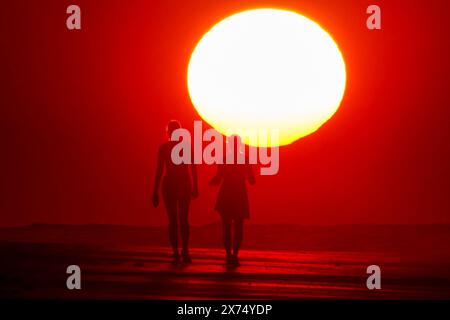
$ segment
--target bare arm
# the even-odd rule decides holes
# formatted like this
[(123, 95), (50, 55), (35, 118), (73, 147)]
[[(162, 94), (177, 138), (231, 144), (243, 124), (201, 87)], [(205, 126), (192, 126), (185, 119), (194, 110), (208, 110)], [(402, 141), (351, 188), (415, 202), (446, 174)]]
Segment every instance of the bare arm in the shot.
[(255, 175), (254, 177), (253, 167), (250, 165), (248, 165), (248, 168), (247, 177), (250, 184), (253, 185), (255, 184)]
[(159, 189), (163, 172), (164, 166), (164, 161), (162, 152), (162, 148), (160, 147), (158, 151), (156, 171), (154, 183), (153, 194), (152, 200), (154, 207), (157, 207), (159, 203)]
[(198, 180), (197, 171), (197, 167), (196, 165), (192, 163), (191, 166), (191, 170), (193, 186), (192, 195), (193, 198), (197, 198), (198, 196)]
[(216, 174), (212, 179), (210, 182), (210, 185), (219, 185), (222, 179), (223, 175), (223, 168), (222, 170), (223, 165), (218, 165), (217, 168)]

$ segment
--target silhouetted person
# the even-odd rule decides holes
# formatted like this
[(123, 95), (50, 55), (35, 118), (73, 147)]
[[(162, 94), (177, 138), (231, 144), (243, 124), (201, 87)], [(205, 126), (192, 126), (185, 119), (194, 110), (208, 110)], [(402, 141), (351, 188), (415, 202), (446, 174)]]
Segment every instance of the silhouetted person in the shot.
[[(252, 168), (247, 159), (244, 164), (237, 164), (237, 155), (239, 151), (237, 146), (241, 145), (239, 136), (233, 136), (229, 138), (234, 140), (235, 152), (230, 156), (234, 158), (233, 164), (226, 164), (225, 159), (223, 164), (218, 165), (216, 176), (210, 182), (211, 185), (220, 185), (215, 208), (221, 216), (223, 227), (223, 240), (226, 253), (226, 260), (227, 264), (239, 264), (238, 254), (243, 238), (243, 232), (244, 220), (250, 217), (248, 196), (247, 191), (246, 181), (253, 185), (255, 180)], [(234, 232), (233, 243), (231, 243), (232, 237), (232, 230), (234, 226)]]
[[(188, 216), (191, 197), (196, 198), (198, 195), (196, 166), (193, 164), (181, 164), (177, 165), (173, 163), (171, 156), (172, 148), (179, 142), (170, 140), (173, 131), (181, 127), (180, 123), (175, 120), (170, 120), (167, 126), (167, 132), (169, 140), (161, 145), (158, 151), (156, 173), (152, 201), (155, 208), (159, 203), (159, 195), (158, 191), (163, 173), (165, 171), (162, 183), (162, 194), (169, 221), (169, 237), (173, 252), (174, 262), (180, 262), (180, 256), (178, 246), (178, 225), (180, 225), (182, 244), (182, 250), (181, 254), (183, 261), (187, 263), (191, 262), (188, 245), (189, 239), (189, 225)], [(189, 166), (191, 167), (192, 181), (189, 171)]]

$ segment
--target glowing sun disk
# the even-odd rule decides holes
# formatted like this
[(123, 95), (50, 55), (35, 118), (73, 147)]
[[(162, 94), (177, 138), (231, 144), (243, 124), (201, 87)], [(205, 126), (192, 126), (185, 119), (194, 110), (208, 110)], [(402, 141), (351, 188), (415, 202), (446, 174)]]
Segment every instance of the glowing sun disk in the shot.
[[(340, 51), (330, 35), (315, 22), (299, 14), (290, 11), (274, 9), (257, 9), (238, 13), (226, 18), (218, 23), (200, 40), (192, 54), (188, 68), (188, 88), (192, 103), (202, 118), (216, 129), (223, 134), (228, 135), (246, 130), (279, 130), (279, 145), (286, 145), (315, 131), (333, 115), (339, 106), (345, 90), (346, 79), (345, 64)], [(252, 142), (243, 136), (244, 143), (265, 146), (267, 141)]]

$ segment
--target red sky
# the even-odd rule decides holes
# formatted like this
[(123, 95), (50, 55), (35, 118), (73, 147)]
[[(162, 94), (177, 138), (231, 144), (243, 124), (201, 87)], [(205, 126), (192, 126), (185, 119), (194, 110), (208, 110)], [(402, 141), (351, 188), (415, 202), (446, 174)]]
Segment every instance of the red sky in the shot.
[[(132, 0), (128, 1), (17, 1), (2, 2), (0, 14), (1, 108), (1, 178), (0, 227), (33, 223), (80, 223), (163, 224), (167, 221), (163, 209), (151, 209), (151, 192), (157, 147), (165, 138), (165, 123), (172, 118), (179, 119), (188, 129), (199, 116), (190, 102), (186, 86), (186, 71), (190, 54), (201, 36), (218, 21), (235, 12), (256, 7), (274, 7), (292, 9), (313, 19), (329, 32), (341, 48), (347, 67), (347, 89), (340, 108), (333, 118), (315, 133), (280, 150), (280, 172), (275, 176), (257, 177), (257, 183), (250, 191), (252, 223), (297, 223), (301, 224), (332, 223), (450, 223), (450, 132), (449, 63), (450, 49), (447, 1), (331, 1), (327, 0), (263, 1), (221, 0), (157, 1)], [(204, 166), (200, 168), (200, 198), (193, 203), (190, 223), (202, 225), (219, 219), (213, 208), (217, 190), (206, 185), (216, 168)], [(74, 2), (82, 9), (82, 31), (68, 31), (65, 25), (66, 7)], [(365, 26), (367, 5), (377, 3), (382, 9), (382, 31), (370, 31)]]

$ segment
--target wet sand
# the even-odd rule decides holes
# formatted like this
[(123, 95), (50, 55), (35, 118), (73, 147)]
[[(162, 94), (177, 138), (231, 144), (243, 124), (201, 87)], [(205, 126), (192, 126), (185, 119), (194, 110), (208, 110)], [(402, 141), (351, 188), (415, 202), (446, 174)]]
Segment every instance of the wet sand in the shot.
[[(223, 260), (223, 251), (219, 248), (192, 248), (193, 263), (188, 265), (175, 265), (170, 262), (169, 248), (161, 246), (112, 246), (66, 243), (27, 243), (3, 241), (0, 245), (1, 264), (0, 269), (0, 298), (76, 299), (450, 299), (450, 264), (448, 259), (429, 259), (411, 254), (364, 252), (326, 251), (242, 250), (241, 266), (233, 268), (227, 267)], [(380, 265), (382, 272), (382, 290), (368, 290), (366, 286), (366, 267), (372, 264)], [(66, 267), (72, 264), (79, 265), (82, 271), (82, 290), (71, 290), (66, 289)]]

